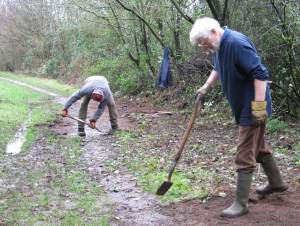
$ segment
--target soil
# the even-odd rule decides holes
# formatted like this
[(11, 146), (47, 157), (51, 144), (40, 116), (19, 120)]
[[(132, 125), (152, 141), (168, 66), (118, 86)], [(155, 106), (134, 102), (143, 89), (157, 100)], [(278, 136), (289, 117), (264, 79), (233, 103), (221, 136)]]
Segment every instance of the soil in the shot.
[[(231, 204), (234, 197), (234, 185), (235, 178), (231, 176), (232, 172), (223, 170), (226, 165), (233, 170), (233, 155), (227, 150), (234, 148), (234, 144), (231, 139), (236, 138), (237, 132), (236, 126), (230, 122), (221, 124), (222, 128), (209, 125), (202, 125), (206, 129), (205, 134), (201, 138), (213, 143), (219, 143), (224, 146), (219, 156), (226, 160), (221, 162), (216, 158), (212, 158), (212, 163), (207, 163), (211, 168), (223, 173), (229, 180), (224, 180), (221, 189), (227, 196), (222, 198), (216, 194), (211, 196), (208, 200), (203, 201), (194, 199), (181, 201), (173, 203), (162, 203), (152, 194), (142, 192), (140, 188), (136, 186), (136, 178), (124, 167), (120, 168), (112, 174), (103, 171), (102, 163), (109, 158), (116, 158), (118, 152), (114, 146), (115, 138), (111, 136), (104, 135), (105, 139), (94, 140), (90, 129), (88, 131), (85, 148), (86, 149), (84, 167), (91, 169), (92, 167), (91, 175), (102, 184), (108, 197), (116, 207), (113, 215), (116, 216), (111, 220), (112, 225), (192, 225), (203, 226), (230, 225), (259, 225), (263, 226), (267, 225), (278, 226), (295, 226), (300, 224), (300, 188), (299, 183), (300, 173), (287, 157), (277, 156), (279, 165), (286, 181), (289, 186), (289, 190), (280, 194), (274, 194), (267, 197), (260, 197), (255, 194), (255, 186), (252, 188), (249, 205), (250, 210), (248, 214), (239, 218), (229, 219), (223, 218), (219, 216), (220, 212)], [(161, 133), (169, 128), (163, 126), (158, 129), (161, 120), (165, 118), (178, 117), (167, 114), (173, 110), (154, 107), (150, 103), (147, 107), (147, 100), (138, 102), (126, 99), (117, 100), (118, 111), (120, 116), (119, 121), (121, 130), (134, 130), (139, 123), (129, 116), (133, 113), (141, 113), (151, 118), (151, 126), (149, 130), (157, 130)], [(108, 114), (106, 110), (104, 114), (99, 128), (104, 131), (109, 131), (109, 125)], [(286, 146), (291, 145), (289, 138), (281, 138), (281, 145)], [(58, 124), (56, 128), (58, 133), (62, 128), (66, 129), (65, 125)], [(174, 130), (182, 130), (177, 124), (171, 125)], [(207, 155), (198, 157), (202, 162), (207, 160)], [(188, 159), (183, 157), (183, 165), (179, 166), (181, 168)], [(76, 128), (71, 128), (67, 133), (71, 133)], [(196, 135), (190, 139), (200, 139)], [(201, 133), (195, 129), (194, 134)], [(284, 144), (284, 139), (287, 139), (286, 144)], [(181, 117), (178, 121), (184, 121)], [(74, 115), (77, 110), (75, 106)], [(93, 108), (88, 112), (93, 112)], [(186, 122), (189, 117), (185, 117)], [(99, 145), (102, 151), (99, 151)], [(97, 161), (94, 160), (97, 155)]]
[[(220, 212), (231, 204), (234, 197), (235, 186), (234, 165), (234, 150), (237, 134), (237, 128), (231, 120), (225, 121), (212, 121), (208, 120), (206, 124), (197, 123), (190, 141), (197, 143), (212, 143), (219, 149), (196, 154), (191, 151), (184, 155), (178, 168), (185, 167), (195, 164), (202, 164), (204, 168), (217, 172), (222, 178), (221, 182), (214, 190), (220, 190), (227, 196), (221, 197), (218, 192), (212, 193), (208, 199), (203, 200), (193, 199), (169, 203), (163, 203), (153, 194), (143, 192), (137, 184), (137, 178), (123, 165), (113, 172), (106, 167), (105, 163), (108, 159), (113, 160), (118, 158), (119, 153), (117, 137), (106, 135), (110, 128), (107, 109), (97, 125), (102, 132), (86, 128), (87, 137), (82, 140), (82, 145), (85, 150), (79, 168), (88, 172), (93, 181), (99, 183), (104, 190), (108, 202), (114, 206), (110, 225), (188, 225), (203, 226), (230, 225), (252, 225), (293, 226), (300, 225), (300, 170), (292, 162), (290, 155), (275, 155), (285, 180), (289, 187), (288, 191), (262, 198), (255, 195), (255, 186), (265, 180), (259, 168), (251, 191), (248, 214), (235, 219), (227, 219), (219, 216)], [(167, 132), (173, 134), (172, 140), (180, 140), (190, 114), (171, 114), (175, 111), (170, 107), (163, 108), (152, 105), (144, 99), (125, 99), (117, 98), (116, 102), (118, 109), (120, 130), (135, 130), (139, 124), (138, 120), (131, 115), (135, 113), (142, 113), (143, 117), (150, 119), (149, 127), (145, 128), (150, 131), (158, 131), (162, 134)], [(65, 137), (76, 136), (76, 122), (67, 118), (58, 120), (56, 124), (50, 128), (56, 135)], [(299, 135), (296, 124), (294, 124), (296, 131), (295, 137), (289, 137), (273, 135), (270, 143), (276, 145), (280, 139), (280, 144), (291, 152), (295, 151), (287, 148), (292, 146)], [(79, 102), (70, 109), (70, 114), (77, 115)], [(36, 162), (36, 156), (28, 155), (25, 162)], [(13, 172), (18, 178), (18, 167), (23, 168), (22, 164), (11, 163), (17, 169)], [(165, 145), (166, 149), (170, 149), (170, 141), (152, 145)], [(44, 145), (42, 139), (36, 145), (40, 150)], [(160, 124), (164, 120), (170, 120), (171, 123), (167, 126)], [(95, 104), (91, 102), (89, 112), (94, 112)], [(62, 103), (67, 99), (61, 98), (55, 100)], [(164, 153), (164, 157), (170, 160), (169, 153)], [(40, 159), (42, 154), (49, 155), (48, 150), (47, 153), (38, 153)], [(190, 159), (195, 159), (191, 164)]]

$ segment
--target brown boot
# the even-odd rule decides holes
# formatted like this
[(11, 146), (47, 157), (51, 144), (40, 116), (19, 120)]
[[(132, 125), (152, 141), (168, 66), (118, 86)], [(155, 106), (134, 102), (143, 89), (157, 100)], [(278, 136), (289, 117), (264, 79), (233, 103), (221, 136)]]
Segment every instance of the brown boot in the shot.
[(247, 213), (248, 213), (248, 202), (250, 187), (252, 180), (252, 174), (254, 173), (244, 172), (238, 172), (237, 185), (236, 195), (235, 200), (232, 205), (228, 208), (222, 211), (221, 216), (224, 217), (232, 218), (241, 216)]
[(261, 186), (256, 189), (256, 192), (260, 195), (267, 195), (276, 192), (283, 192), (287, 190), (288, 188), (284, 183), (281, 176), (280, 172), (277, 166), (274, 158), (272, 154), (270, 154), (264, 156), (261, 161), (262, 166), (267, 176), (268, 180), (266, 184)]

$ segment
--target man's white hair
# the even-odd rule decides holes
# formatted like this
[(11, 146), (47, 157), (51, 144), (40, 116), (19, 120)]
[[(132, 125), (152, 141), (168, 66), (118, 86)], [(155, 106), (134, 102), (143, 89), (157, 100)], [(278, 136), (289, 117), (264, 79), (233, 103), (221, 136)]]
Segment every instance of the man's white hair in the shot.
[(193, 44), (197, 44), (199, 39), (208, 38), (211, 34), (211, 32), (214, 28), (217, 32), (221, 28), (219, 22), (216, 20), (211, 18), (205, 17), (197, 19), (192, 28), (190, 32), (190, 42)]

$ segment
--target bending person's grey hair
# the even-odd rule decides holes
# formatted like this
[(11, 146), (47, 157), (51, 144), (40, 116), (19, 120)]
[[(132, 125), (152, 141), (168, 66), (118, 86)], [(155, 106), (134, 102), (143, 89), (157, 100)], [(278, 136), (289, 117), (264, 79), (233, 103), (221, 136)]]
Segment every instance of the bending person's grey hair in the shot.
[(209, 38), (210, 34), (211, 36), (211, 31), (213, 30), (217, 31), (221, 29), (220, 25), (218, 21), (214, 19), (206, 17), (204, 17), (196, 20), (190, 32), (190, 41), (193, 45), (198, 44), (198, 40), (201, 39)]

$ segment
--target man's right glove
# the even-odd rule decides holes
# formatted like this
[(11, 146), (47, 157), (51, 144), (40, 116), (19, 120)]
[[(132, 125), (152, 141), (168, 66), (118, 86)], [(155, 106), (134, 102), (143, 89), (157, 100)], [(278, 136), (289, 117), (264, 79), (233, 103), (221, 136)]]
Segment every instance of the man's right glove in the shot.
[(67, 117), (68, 115), (68, 110), (67, 109), (63, 109), (61, 113), (63, 117)]
[(207, 94), (211, 86), (209, 83), (205, 83), (203, 86), (196, 91), (196, 95), (199, 96), (201, 101), (203, 102), (204, 100), (204, 98)]
[(267, 102), (265, 101), (252, 101), (251, 104), (252, 114), (254, 122), (258, 125), (260, 125), (266, 123), (268, 115), (267, 114), (266, 108), (267, 106)]
[(96, 120), (92, 119), (90, 119), (90, 127), (93, 129), (97, 128), (96, 127)]

